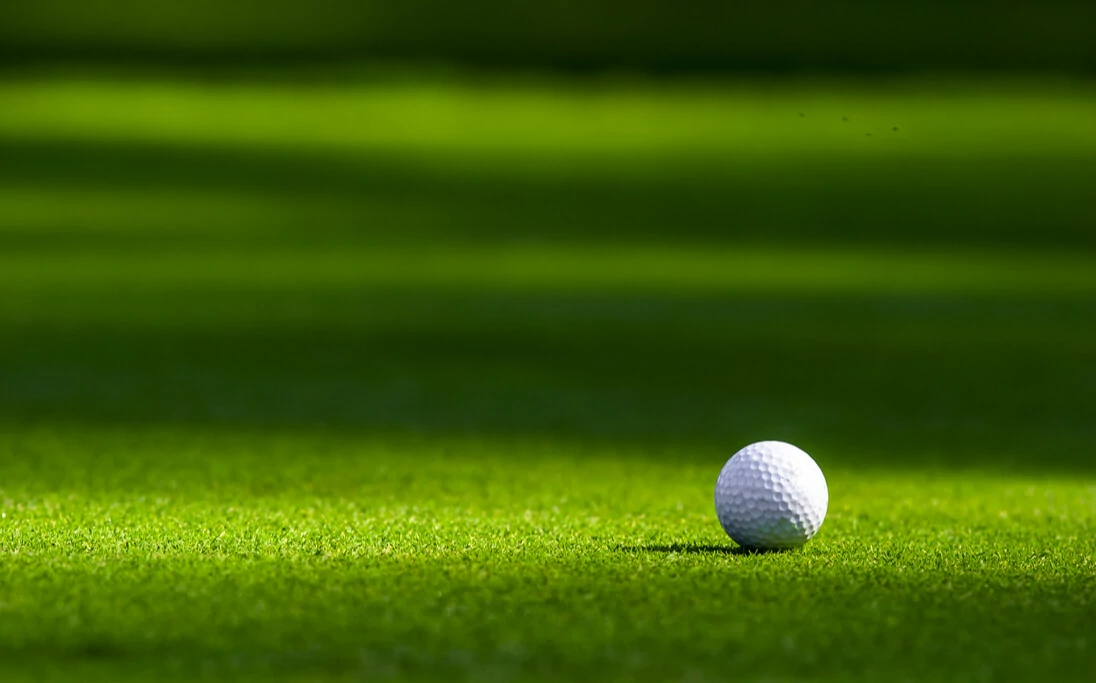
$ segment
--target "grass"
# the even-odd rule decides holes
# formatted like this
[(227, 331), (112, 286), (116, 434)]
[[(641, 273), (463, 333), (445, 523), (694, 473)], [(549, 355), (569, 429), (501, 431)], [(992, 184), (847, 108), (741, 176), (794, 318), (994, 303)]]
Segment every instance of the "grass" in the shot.
[(1096, 288), (1091, 256), (1060, 252), (1036, 254), (992, 249), (899, 251), (895, 249), (685, 248), (646, 245), (609, 247), (448, 245), (443, 247), (335, 249), (239, 248), (201, 254), (152, 251), (118, 254), (95, 251), (53, 256), (46, 262), (29, 258), (20, 249), (0, 258), (0, 281), (13, 290), (117, 289), (136, 281), (165, 293), (202, 287), (221, 289), (284, 290), (291, 287), (330, 289), (379, 288), (400, 290), (432, 288), (475, 291), (576, 292), (586, 291), (687, 294), (805, 294), (855, 293), (870, 290), (880, 294), (941, 293), (991, 296), (1023, 294), (1031, 297), (1092, 294)]
[(1096, 95), (1087, 84), (916, 82), (892, 84), (855, 83), (638, 85), (541, 82), (380, 82), (337, 86), (50, 77), (9, 79), (0, 85), (0, 193), (0, 244), (115, 242), (118, 248), (142, 244), (204, 246), (265, 243), (409, 243), (471, 241), (605, 243), (683, 241), (858, 246), (866, 244), (1046, 247), (1092, 246), (1095, 215), (1086, 180), (1096, 172), (1096, 137), (1088, 123), (1096, 113)]
[[(1088, 680), (1096, 661), (1096, 484), (1090, 402), (1096, 388), (1093, 211), (1087, 180), (1096, 169), (1089, 89), (1023, 84), (776, 85), (360, 84), (348, 88), (43, 77), (0, 83), (0, 236), (0, 678), (6, 680), (726, 680)], [(766, 437), (793, 441), (818, 458), (831, 486), (831, 510), (819, 536), (798, 552), (754, 555), (739, 551), (718, 526), (710, 497), (719, 468), (737, 447)], [(846, 131), (841, 111), (902, 121), (890, 140)]]
[(4, 494), (4, 617), (0, 631), (8, 675), (76, 677), (97, 673), (110, 679), (262, 676), (279, 679), (403, 677), (512, 678), (721, 678), (728, 669), (770, 679), (865, 677), (958, 680), (1055, 677), (1082, 680), (1090, 673), (1096, 560), (1091, 521), (1096, 509), (1096, 486), (1067, 478), (998, 476), (925, 470), (871, 471), (839, 467), (840, 454), (817, 452), (829, 474), (834, 502), (822, 534), (802, 551), (768, 556), (736, 553), (712, 517), (710, 490), (724, 453), (714, 449), (655, 450), (588, 445), (548, 439), (412, 438), (213, 429), (51, 427), (5, 439)]
[[(0, 92), (6, 105), (0, 116), (0, 131), (9, 136), (159, 142), (285, 149), (326, 149), (336, 153), (387, 151), (467, 164), (469, 159), (507, 163), (518, 154), (527, 162), (512, 172), (536, 172), (544, 160), (562, 161), (568, 177), (581, 172), (574, 159), (612, 164), (617, 158), (671, 160), (738, 158), (870, 157), (1009, 156), (1019, 154), (1087, 156), (1096, 148), (1096, 134), (1088, 124), (1096, 104), (1096, 96), (1086, 84), (1001, 81), (987, 84), (925, 80), (897, 84), (806, 82), (775, 86), (757, 83), (663, 85), (485, 80), (450, 81), (380, 80), (365, 84), (191, 83), (168, 80), (121, 81), (49, 77), (25, 81), (9, 80)], [(633, 169), (635, 173), (650, 173), (649, 165)], [(864, 140), (869, 131), (881, 140)]]

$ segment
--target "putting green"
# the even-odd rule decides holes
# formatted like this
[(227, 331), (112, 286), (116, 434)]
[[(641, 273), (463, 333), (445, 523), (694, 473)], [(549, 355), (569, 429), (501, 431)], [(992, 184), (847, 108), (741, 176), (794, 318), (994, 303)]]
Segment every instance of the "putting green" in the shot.
[[(1000, 83), (594, 85), (556, 81), (369, 83), (339, 86), (30, 76), (0, 83), (0, 306), (0, 678), (6, 680), (607, 680), (1088, 680), (1096, 663), (1096, 484), (1091, 407), (1096, 381), (1096, 283), (1093, 94), (1086, 86)], [(830, 483), (831, 509), (819, 537), (795, 553), (742, 554), (715, 521), (711, 491), (724, 460), (746, 442), (774, 438), (795, 442), (817, 458)]]
[(724, 453), (711, 449), (650, 449), (544, 439), (414, 438), (191, 428), (97, 428), (49, 425), (5, 435), (3, 477), (3, 671), (31, 676), (136, 678), (261, 675), (281, 680), (383, 676), (614, 679), (723, 675), (730, 668), (778, 678), (898, 675), (912, 679), (1030, 678), (1051, 671), (1063, 679), (1087, 677), (1093, 628), (1096, 486), (1068, 478), (1000, 476), (929, 469), (870, 471), (839, 466), (845, 453), (816, 451), (828, 470), (833, 503), (822, 533), (801, 551), (770, 555), (739, 555), (717, 525), (709, 498)]

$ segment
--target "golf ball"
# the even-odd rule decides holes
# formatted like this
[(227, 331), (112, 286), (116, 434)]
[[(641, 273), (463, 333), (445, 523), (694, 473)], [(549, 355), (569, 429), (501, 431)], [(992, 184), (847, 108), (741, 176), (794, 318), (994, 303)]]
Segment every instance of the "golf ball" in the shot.
[(754, 549), (781, 549), (801, 546), (816, 534), (823, 522), (828, 507), (828, 488), (822, 471), (809, 455), (793, 445), (777, 441), (762, 441), (742, 448), (727, 461), (718, 478), (715, 489), (715, 505), (718, 518), (726, 533), (741, 546)]

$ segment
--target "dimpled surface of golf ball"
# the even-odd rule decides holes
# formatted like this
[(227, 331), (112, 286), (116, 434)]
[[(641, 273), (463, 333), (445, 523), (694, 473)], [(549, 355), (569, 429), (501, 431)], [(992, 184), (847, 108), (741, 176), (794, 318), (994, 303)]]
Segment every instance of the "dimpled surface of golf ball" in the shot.
[(741, 546), (754, 549), (783, 549), (801, 546), (816, 534), (823, 522), (828, 506), (828, 488), (822, 471), (809, 455), (793, 445), (777, 441), (763, 441), (746, 446), (731, 457), (721, 471), (715, 489), (715, 504), (718, 517), (726, 533)]

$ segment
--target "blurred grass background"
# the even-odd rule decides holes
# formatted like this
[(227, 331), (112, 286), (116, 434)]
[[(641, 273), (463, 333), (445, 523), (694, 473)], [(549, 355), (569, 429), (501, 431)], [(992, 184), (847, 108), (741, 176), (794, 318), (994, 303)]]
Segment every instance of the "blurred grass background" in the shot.
[(134, 60), (202, 63), (220, 68), (226, 63), (323, 61), (359, 59), (595, 70), (618, 68), (646, 71), (808, 70), (907, 71), (972, 69), (1092, 72), (1096, 62), (1090, 27), (1096, 23), (1096, 9), (1081, 0), (1008, 3), (974, 0), (879, 3), (856, 0), (823, 3), (795, 0), (767, 4), (702, 0), (683, 5), (666, 0), (575, 2), (564, 0), (517, 4), (500, 0), (485, 0), (459, 5), (429, 0), (399, 2), (328, 0), (306, 3), (281, 0), (232, 2), (161, 0), (152, 3), (57, 0), (5, 4), (0, 13), (0, 44), (10, 59)]
[(650, 442), (735, 443), (747, 433), (825, 434), (851, 458), (911, 463), (930, 457), (960, 465), (1087, 468), (1095, 271), (1092, 243), (1096, 212), (1088, 187), (1096, 172), (1096, 93), (1082, 81), (922, 78), (870, 83), (843, 80), (598, 82), (533, 76), (378, 76), (335, 84), (61, 75), (47, 70), (0, 85), (0, 181), (5, 337), (3, 405), (8, 418), (316, 425), (417, 432), (588, 436)]

